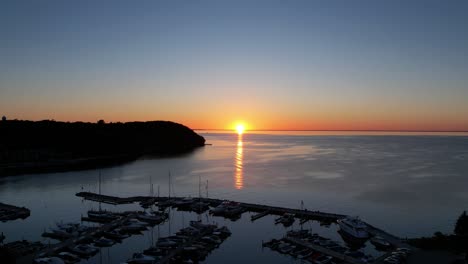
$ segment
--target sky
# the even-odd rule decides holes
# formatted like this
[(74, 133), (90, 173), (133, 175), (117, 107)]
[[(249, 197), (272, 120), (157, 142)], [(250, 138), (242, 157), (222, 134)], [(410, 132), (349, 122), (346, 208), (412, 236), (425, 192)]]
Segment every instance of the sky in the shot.
[(124, 121), (169, 120), (181, 123), (195, 129), (230, 129), (240, 122), (245, 123), (247, 129), (306, 130), (381, 130), (468, 131), (468, 1), (370, 1), (272, 1), (176, 1), (52, 1), (16, 0), (0, 2), (0, 114), (10, 119), (81, 121), (95, 122), (100, 119), (110, 122)]

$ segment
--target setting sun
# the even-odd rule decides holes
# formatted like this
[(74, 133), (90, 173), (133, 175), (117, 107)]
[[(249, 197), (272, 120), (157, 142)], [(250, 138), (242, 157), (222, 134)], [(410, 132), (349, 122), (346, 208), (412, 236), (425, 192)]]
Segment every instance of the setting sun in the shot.
[(243, 133), (245, 130), (245, 125), (243, 124), (237, 124), (236, 126), (236, 130), (238, 134), (243, 134)]

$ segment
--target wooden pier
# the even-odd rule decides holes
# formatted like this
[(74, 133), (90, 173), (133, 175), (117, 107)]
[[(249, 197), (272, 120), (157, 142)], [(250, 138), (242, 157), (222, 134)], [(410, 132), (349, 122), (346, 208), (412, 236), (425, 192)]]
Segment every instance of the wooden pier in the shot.
[(2, 203), (0, 203), (0, 221), (4, 222), (12, 220), (20, 219), (24, 219), (30, 216), (30, 210), (24, 207), (19, 207)]

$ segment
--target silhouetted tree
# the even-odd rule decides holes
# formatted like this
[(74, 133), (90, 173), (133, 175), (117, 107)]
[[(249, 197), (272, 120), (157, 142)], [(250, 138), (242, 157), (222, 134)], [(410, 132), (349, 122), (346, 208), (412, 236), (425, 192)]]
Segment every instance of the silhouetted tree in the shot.
[(7, 120), (6, 116), (2, 116), (2, 121), (6, 121)]
[(464, 211), (460, 216), (457, 221), (455, 227), (454, 233), (457, 235), (462, 236), (467, 236), (468, 234), (468, 217), (466, 213), (466, 211)]
[(101, 120), (98, 121), (97, 124), (101, 125), (105, 124), (105, 121), (101, 119)]

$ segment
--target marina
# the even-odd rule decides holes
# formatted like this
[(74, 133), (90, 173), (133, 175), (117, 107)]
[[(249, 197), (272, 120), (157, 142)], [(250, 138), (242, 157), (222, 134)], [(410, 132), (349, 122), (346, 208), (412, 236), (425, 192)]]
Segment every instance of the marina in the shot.
[[(119, 212), (90, 210), (87, 216), (82, 216), (81, 220), (101, 224), (95, 228), (87, 227), (76, 224), (57, 224), (60, 230), (54, 229), (50, 232), (44, 232), (43, 236), (50, 237), (62, 242), (50, 245), (33, 253), (36, 259), (43, 260), (49, 258), (55, 258), (68, 259), (68, 264), (73, 256), (86, 257), (96, 254), (99, 247), (110, 247), (115, 243), (147, 229), (147, 226), (159, 225), (169, 217), (165, 211), (172, 207), (181, 210), (191, 210), (200, 213), (196, 208), (202, 203), (208, 205), (211, 213), (230, 219), (234, 216), (240, 217), (245, 212), (253, 213), (249, 218), (253, 222), (269, 215), (280, 216), (274, 221), (288, 227), (296, 218), (300, 220), (301, 225), (308, 221), (317, 221), (334, 222), (347, 219), (346, 215), (301, 209), (295, 209), (248, 203), (243, 203), (212, 198), (164, 197), (138, 196), (125, 198), (86, 192), (80, 192), (75, 195), (86, 200), (102, 203), (123, 204), (136, 203), (145, 208), (151, 208), (151, 212), (141, 211), (131, 211)], [(140, 253), (135, 252), (127, 263), (171, 263), (175, 260), (193, 261), (197, 262), (203, 258), (231, 233), (225, 226), (221, 229), (211, 224), (204, 224), (200, 221), (191, 221), (190, 226), (177, 232), (178, 236), (160, 237), (154, 245)], [(281, 253), (288, 253), (293, 256), (298, 257), (311, 263), (323, 263), (315, 261), (317, 258), (338, 263), (360, 264), (367, 263), (382, 263), (389, 253), (383, 254), (375, 260), (358, 251), (354, 251), (315, 234), (311, 235), (305, 230), (299, 231), (289, 231), (282, 240), (273, 240), (268, 243), (261, 243), (277, 250)], [(372, 236), (378, 236), (391, 244), (391, 248), (410, 247), (400, 239), (366, 223), (368, 232)], [(197, 247), (206, 254), (195, 253)], [(227, 230), (225, 236), (219, 230)], [(158, 207), (158, 211), (152, 211), (154, 207)], [(278, 243), (282, 243), (278, 248)]]
[[(135, 203), (151, 211), (127, 211), (119, 212), (100, 210), (89, 210), (87, 216), (82, 216), (81, 221), (86, 222), (99, 223), (94, 227), (85, 226), (78, 223), (57, 223), (57, 227), (43, 233), (42, 235), (62, 242), (46, 246), (36, 247), (35, 250), (26, 252), (40, 263), (52, 258), (61, 259), (67, 263), (76, 263), (72, 259), (88, 258), (98, 252), (98, 248), (109, 247), (145, 230), (150, 226), (154, 226), (170, 220), (167, 212), (171, 207), (182, 211), (186, 210), (196, 212), (199, 216), (202, 211), (196, 210), (201, 204), (205, 204), (212, 215), (217, 215), (235, 221), (240, 218), (242, 214), (247, 212), (251, 213), (250, 220), (253, 222), (269, 215), (276, 216), (275, 223), (281, 223), (286, 227), (291, 225), (298, 218), (301, 225), (308, 221), (327, 222), (334, 222), (349, 219), (346, 215), (257, 204), (245, 203), (211, 198), (167, 197), (137, 196), (124, 198), (87, 192), (79, 192), (76, 196), (93, 202), (117, 204), (124, 204)], [(132, 257), (128, 259), (127, 263), (171, 263), (179, 261), (193, 261), (197, 262), (205, 258), (208, 253), (218, 247), (231, 233), (226, 227), (220, 228), (214, 224), (204, 223), (200, 220), (190, 222), (190, 226), (180, 230), (174, 235), (166, 237), (160, 237), (153, 246), (141, 252), (135, 252)], [(359, 251), (352, 250), (328, 239), (301, 229), (300, 231), (288, 231), (283, 239), (261, 244), (283, 253), (314, 263), (343, 263), (353, 264), (376, 263), (387, 263), (382, 261), (388, 257), (390, 253), (385, 253), (375, 259)], [(382, 230), (365, 223), (366, 229), (372, 237), (377, 236), (391, 245), (390, 249), (405, 247), (409, 247), (404, 241)], [(327, 262), (316, 262), (320, 259)], [(159, 209), (154, 211), (154, 207)]]

